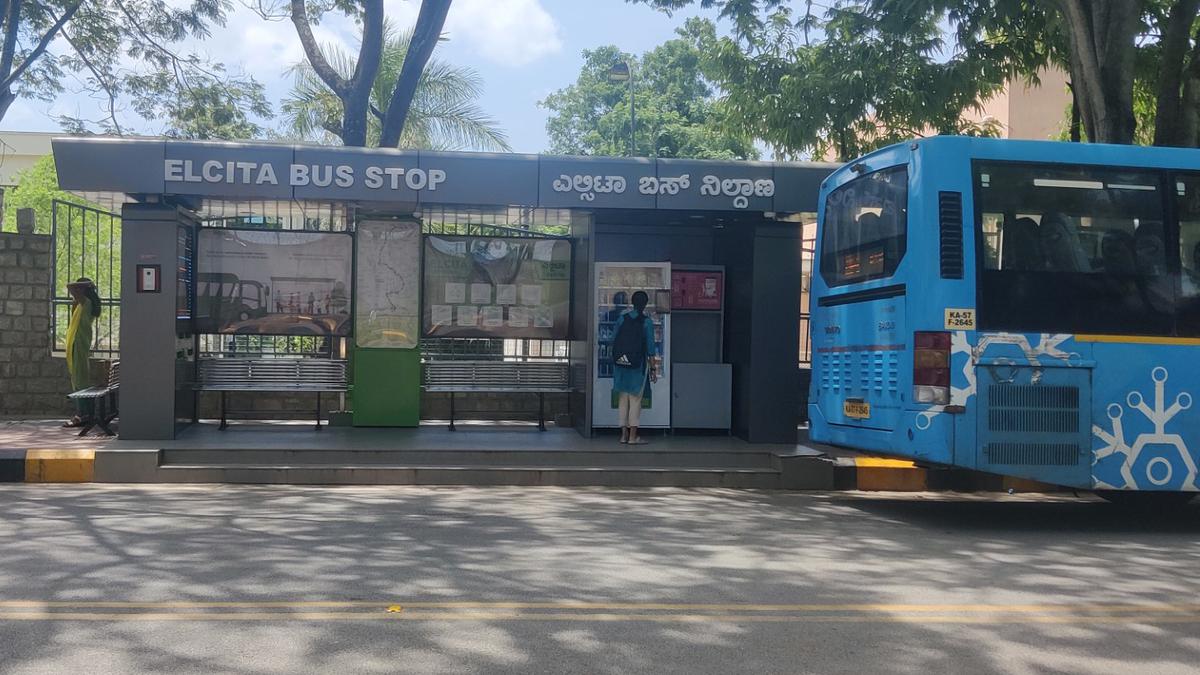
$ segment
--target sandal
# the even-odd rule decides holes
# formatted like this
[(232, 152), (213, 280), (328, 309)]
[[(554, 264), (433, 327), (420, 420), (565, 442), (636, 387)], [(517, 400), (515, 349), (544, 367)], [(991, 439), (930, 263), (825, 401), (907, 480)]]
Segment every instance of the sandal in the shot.
[(626, 442), (631, 445), (646, 445), (649, 443), (645, 439), (639, 438), (638, 439)]

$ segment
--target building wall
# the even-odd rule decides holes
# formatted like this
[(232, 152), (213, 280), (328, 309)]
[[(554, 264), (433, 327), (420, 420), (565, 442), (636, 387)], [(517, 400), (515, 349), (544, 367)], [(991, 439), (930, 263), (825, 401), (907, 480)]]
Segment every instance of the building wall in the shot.
[(1032, 140), (1049, 140), (1057, 137), (1064, 126), (1071, 101), (1067, 83), (1070, 76), (1063, 70), (1051, 68), (1039, 72), (1039, 85), (1028, 86), (1022, 81), (1011, 82), (1001, 93), (985, 103), (981, 111), (969, 113), (964, 116), (977, 121), (991, 117), (1000, 123), (1005, 138)]
[(31, 167), (41, 158), (51, 153), (51, 138), (59, 134), (44, 132), (21, 132), (5, 131), (0, 133), (0, 187), (16, 185), (16, 174)]

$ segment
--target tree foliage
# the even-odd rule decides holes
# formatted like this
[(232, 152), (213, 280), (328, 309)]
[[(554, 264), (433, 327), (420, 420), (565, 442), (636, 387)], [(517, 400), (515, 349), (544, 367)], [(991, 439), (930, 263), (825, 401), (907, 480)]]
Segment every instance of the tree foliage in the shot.
[[(1196, 146), (1200, 123), (1200, 48), (1197, 18), (1199, 0), (838, 0), (822, 12), (809, 0), (801, 16), (794, 16), (784, 0), (632, 0), (670, 11), (693, 4), (716, 9), (734, 25), (734, 35), (716, 42), (717, 53), (710, 75), (729, 94), (721, 102), (733, 122), (762, 135), (786, 153), (833, 146), (843, 157), (894, 139), (891, 131), (960, 131), (949, 122), (965, 109), (976, 108), (1008, 81), (1022, 79), (1035, 83), (1040, 69), (1053, 65), (1067, 69), (1081, 129), (1075, 135), (1103, 142), (1129, 143), (1148, 139), (1159, 145)], [(758, 69), (767, 69), (767, 76), (746, 81)], [(832, 111), (821, 110), (826, 100), (835, 104)], [(872, 128), (888, 132), (872, 138)], [(777, 93), (773, 81), (785, 82)]]
[(697, 31), (708, 30), (705, 22), (689, 22), (680, 32), (680, 37), (662, 44), (639, 59), (611, 45), (584, 51), (584, 64), (575, 83), (548, 96), (540, 105), (552, 112), (547, 124), (551, 153), (618, 156), (629, 154), (630, 123), (630, 83), (609, 81), (609, 70), (616, 62), (627, 62), (632, 70), (636, 131), (635, 150), (641, 156), (735, 159), (757, 158), (752, 136), (726, 130), (719, 125), (714, 110), (714, 89), (701, 73)]
[(198, 124), (195, 118), (199, 107), (216, 104), (229, 110), (248, 110), (263, 116), (271, 114), (259, 84), (181, 47), (186, 40), (208, 38), (211, 25), (223, 25), (229, 0), (192, 0), (186, 3), (163, 0), (0, 0), (0, 120), (18, 97), (49, 101), (66, 91), (73, 81), (83, 90), (101, 101), (104, 112), (97, 120), (73, 115), (59, 120), (70, 130), (100, 129), (112, 133), (124, 133), (129, 110), (148, 120), (166, 120), (166, 130), (201, 137), (222, 137), (251, 129), (245, 125)]
[[(474, 69), (453, 66), (433, 56), (428, 60), (414, 95), (403, 132), (394, 147), (450, 150), (467, 149), (506, 151), (510, 149), (505, 135), (476, 102), (482, 94), (482, 79)], [(292, 90), (281, 106), (288, 132), (301, 138), (329, 143), (339, 142), (345, 144), (341, 124), (344, 117), (344, 102), (318, 77), (309, 62), (305, 61), (292, 67), (294, 79)], [(385, 117), (382, 112), (391, 100), (411, 43), (412, 32), (398, 33), (387, 25), (379, 67), (370, 91), (368, 125), (365, 143), (372, 146), (380, 145)], [(322, 46), (323, 59), (344, 78), (356, 70), (355, 57), (334, 46)]]
[(4, 215), (3, 220), (6, 230), (15, 231), (16, 213), (17, 209), (32, 208), (35, 212), (35, 232), (39, 234), (50, 234), (52, 226), (52, 205), (55, 200), (80, 201), (73, 195), (59, 189), (55, 163), (52, 155), (46, 155), (38, 160), (33, 166), (16, 174), (16, 186), (5, 190), (4, 197)]

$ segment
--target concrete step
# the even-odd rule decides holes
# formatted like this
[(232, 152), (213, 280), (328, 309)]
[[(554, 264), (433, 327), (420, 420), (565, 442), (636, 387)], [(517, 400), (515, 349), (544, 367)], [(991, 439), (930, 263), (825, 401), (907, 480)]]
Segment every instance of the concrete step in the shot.
[(613, 466), (566, 467), (560, 466), (462, 466), (434, 465), (412, 466), (378, 464), (342, 465), (171, 464), (158, 466), (155, 477), (158, 482), (278, 484), (436, 485), (485, 486), (598, 486), (621, 487), (711, 487), (781, 489), (785, 487), (783, 471), (769, 468), (646, 466), (637, 467)]
[(333, 466), (358, 467), (379, 466), (428, 467), (531, 467), (553, 469), (602, 467), (607, 468), (653, 468), (765, 469), (778, 470), (779, 458), (770, 452), (748, 451), (742, 452), (663, 450), (646, 446), (618, 447), (604, 450), (555, 450), (533, 449), (462, 450), (456, 449), (426, 450), (268, 449), (259, 448), (183, 449), (163, 449), (159, 459), (161, 466), (269, 466), (310, 467)]

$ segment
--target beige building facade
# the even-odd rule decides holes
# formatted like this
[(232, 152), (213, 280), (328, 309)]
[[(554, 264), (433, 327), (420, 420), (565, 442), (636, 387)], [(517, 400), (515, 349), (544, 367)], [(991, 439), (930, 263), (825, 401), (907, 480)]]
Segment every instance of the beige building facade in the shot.
[(18, 173), (31, 167), (41, 158), (51, 153), (51, 139), (55, 136), (61, 136), (63, 133), (44, 132), (0, 131), (0, 187), (10, 187), (16, 185), (16, 177)]
[(982, 111), (966, 116), (977, 121), (982, 121), (990, 118), (999, 123), (1004, 138), (1035, 140), (1046, 140), (1058, 138), (1066, 126), (1071, 98), (1068, 86), (1068, 73), (1053, 67), (1039, 72), (1039, 84), (1031, 86), (1023, 82), (1013, 82), (1003, 91), (985, 104)]

